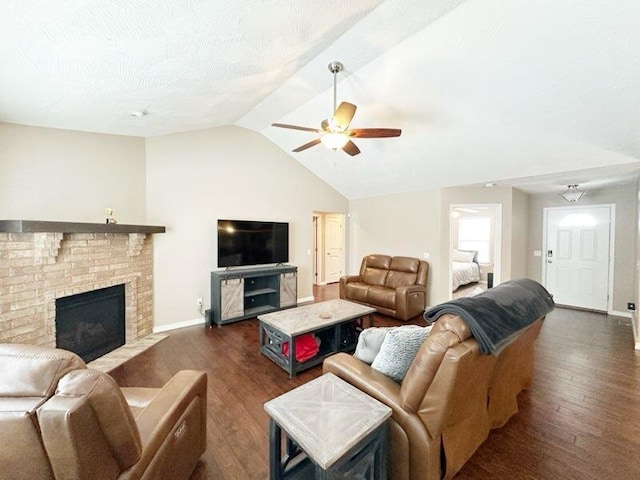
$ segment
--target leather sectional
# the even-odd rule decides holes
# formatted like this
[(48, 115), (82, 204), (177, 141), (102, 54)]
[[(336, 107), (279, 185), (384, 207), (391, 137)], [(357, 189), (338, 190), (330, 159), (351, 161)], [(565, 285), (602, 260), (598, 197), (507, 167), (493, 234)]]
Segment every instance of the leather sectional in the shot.
[(542, 317), (525, 329), (521, 330), (510, 344), (496, 356), (482, 354), (467, 325), (457, 316), (447, 313), (435, 322), (429, 335), (414, 359), (402, 383), (398, 383), (351, 355), (342, 352), (325, 359), (322, 370), (326, 373), (331, 372), (392, 408), (390, 423), (390, 453), (389, 478), (396, 480), (436, 480), (452, 478), (485, 440), (491, 429), (501, 427), (518, 409), (516, 396), (531, 383), (533, 372), (534, 345), (543, 321)]

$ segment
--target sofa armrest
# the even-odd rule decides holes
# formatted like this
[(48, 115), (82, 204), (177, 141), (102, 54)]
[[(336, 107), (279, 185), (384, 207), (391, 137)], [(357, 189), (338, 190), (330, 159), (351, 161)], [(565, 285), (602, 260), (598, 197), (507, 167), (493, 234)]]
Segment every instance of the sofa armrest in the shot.
[(413, 317), (424, 312), (426, 305), (426, 287), (421, 285), (414, 285), (396, 287), (396, 318), (403, 320), (408, 320)]
[[(440, 478), (440, 438), (432, 438), (429, 434), (419, 415), (405, 410), (401, 406), (400, 385), (385, 375), (373, 369), (367, 364), (352, 356), (345, 353), (338, 353), (325, 359), (323, 365), (323, 372), (334, 374), (392, 409), (390, 448), (391, 470), (398, 472), (406, 472), (406, 478)], [(407, 462), (407, 458), (417, 458), (416, 462)], [(405, 451), (401, 451), (406, 444)], [(396, 461), (402, 465), (395, 465)]]
[(400, 408), (400, 385), (389, 377), (373, 369), (367, 364), (347, 353), (338, 353), (325, 359), (323, 363), (323, 373), (332, 373), (356, 387), (360, 390), (377, 399), (392, 408)]
[(407, 411), (402, 408), (402, 401), (400, 393), (401, 386), (389, 377), (374, 369), (369, 365), (346, 353), (338, 353), (325, 359), (323, 363), (323, 373), (332, 373), (374, 398), (388, 406), (392, 409), (393, 419), (400, 424), (405, 431), (419, 432), (420, 436), (428, 436), (426, 428), (418, 415)]
[(351, 282), (356, 282), (361, 281), (361, 276), (359, 275), (352, 275), (350, 276), (344, 276), (340, 278), (339, 285), (340, 298), (342, 299), (346, 299), (346, 285)]
[[(164, 466), (165, 471), (169, 462), (181, 462), (171, 469), (176, 471), (175, 478), (179, 478), (177, 471), (184, 469), (191, 472), (195, 463), (206, 448), (206, 439), (207, 377), (205, 372), (189, 370), (184, 370), (177, 373), (167, 382), (138, 414), (135, 419), (142, 443), (142, 454), (140, 460), (133, 468), (147, 478), (150, 472), (145, 472), (151, 463), (160, 464), (155, 457), (160, 454), (169, 457)], [(182, 465), (182, 461), (187, 461), (187, 458), (179, 459), (180, 453), (185, 457), (191, 457), (192, 466)], [(127, 397), (127, 388), (123, 387), (123, 394)]]

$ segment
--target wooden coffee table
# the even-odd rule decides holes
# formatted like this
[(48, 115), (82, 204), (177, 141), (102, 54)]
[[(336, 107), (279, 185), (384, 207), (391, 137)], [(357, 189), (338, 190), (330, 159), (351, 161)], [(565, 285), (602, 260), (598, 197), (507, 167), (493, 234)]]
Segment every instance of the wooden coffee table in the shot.
[[(324, 358), (334, 353), (354, 350), (357, 342), (357, 334), (353, 335), (349, 325), (355, 322), (359, 331), (365, 327), (364, 322), (365, 316), (368, 320), (368, 327), (373, 326), (375, 309), (370, 307), (340, 299), (335, 299), (271, 313), (258, 316), (259, 324), (259, 340), (260, 352), (269, 358), (289, 373), (291, 378), (301, 371), (312, 367), (322, 362)], [(301, 335), (312, 332), (321, 340), (320, 349), (317, 355), (306, 361), (300, 362), (295, 359), (295, 349), (296, 341)], [(283, 352), (283, 345), (287, 341), (289, 345), (287, 356)]]

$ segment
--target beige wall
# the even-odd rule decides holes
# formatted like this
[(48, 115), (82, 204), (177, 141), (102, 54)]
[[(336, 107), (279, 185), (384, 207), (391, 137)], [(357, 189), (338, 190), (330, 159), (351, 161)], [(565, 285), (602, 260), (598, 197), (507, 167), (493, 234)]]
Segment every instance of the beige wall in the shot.
[[(637, 190), (635, 185), (631, 184), (596, 190), (591, 190), (580, 200), (579, 205), (603, 204), (615, 204), (615, 247), (613, 301), (613, 310), (621, 312), (627, 312), (626, 303), (633, 300), (636, 296), (633, 289), (635, 272), (634, 261), (635, 257), (636, 227)], [(542, 257), (533, 257), (533, 250), (542, 250), (543, 242), (543, 208), (548, 207), (567, 207), (572, 205), (562, 199), (560, 195), (553, 194), (530, 195), (529, 206), (529, 239), (527, 256), (529, 277), (541, 282)]]
[(528, 258), (527, 254), (528, 244), (528, 209), (529, 195), (517, 189), (512, 189), (512, 227), (511, 274), (511, 278), (521, 278), (528, 277)]
[[(526, 212), (527, 195), (509, 188), (468, 188), (464, 187), (424, 191), (360, 199), (350, 201), (349, 238), (350, 253), (349, 273), (357, 274), (362, 256), (371, 253), (380, 253), (421, 257), (423, 252), (431, 253), (430, 266), (428, 305), (434, 305), (450, 298), (449, 262), (450, 206), (457, 204), (500, 204), (502, 209), (501, 281), (514, 277), (513, 273), (523, 277), (524, 263), (522, 252), (526, 250), (526, 233), (521, 231), (514, 233), (514, 227), (522, 228), (522, 219), (512, 220), (514, 195), (519, 195), (515, 202), (519, 216)], [(517, 265), (517, 270), (512, 272), (512, 262)]]
[(115, 217), (120, 223), (137, 224), (145, 223), (145, 146), (142, 138), (71, 131), (0, 123), (0, 219), (17, 219), (92, 222), (103, 222), (105, 218), (104, 207), (112, 207), (115, 211)]
[(424, 252), (430, 252), (429, 266), (428, 293), (427, 304), (434, 305), (441, 302), (440, 281), (444, 271), (442, 261), (439, 227), (440, 219), (440, 195), (439, 190), (423, 191), (360, 199), (350, 201), (350, 217), (348, 221), (350, 259), (348, 270), (348, 274), (358, 274), (362, 257), (369, 254), (377, 253), (395, 256), (407, 256), (421, 258)]
[(290, 263), (298, 266), (298, 298), (312, 297), (312, 257), (307, 253), (312, 247), (312, 216), (314, 211), (347, 213), (349, 201), (260, 134), (238, 127), (223, 127), (213, 129), (148, 138), (146, 142), (147, 164), (147, 219), (149, 223), (167, 225), (167, 233), (154, 237), (155, 255), (155, 325), (159, 326), (197, 318), (196, 297), (204, 297), (206, 307), (210, 305), (210, 271), (217, 267), (217, 242), (216, 223), (218, 218), (283, 221), (290, 222)]

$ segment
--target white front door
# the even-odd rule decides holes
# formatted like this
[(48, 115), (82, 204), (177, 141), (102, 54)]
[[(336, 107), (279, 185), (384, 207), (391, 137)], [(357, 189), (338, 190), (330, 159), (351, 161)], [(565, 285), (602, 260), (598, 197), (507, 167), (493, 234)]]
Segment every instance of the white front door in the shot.
[(602, 311), (608, 311), (609, 271), (611, 206), (591, 206), (587, 207), (552, 208), (546, 209), (546, 245), (543, 255), (546, 269), (545, 286), (554, 297), (554, 301), (558, 304)]
[(325, 250), (326, 254), (325, 271), (325, 282), (328, 283), (338, 282), (342, 275), (343, 255), (342, 249), (343, 241), (343, 214), (327, 214), (325, 217)]

